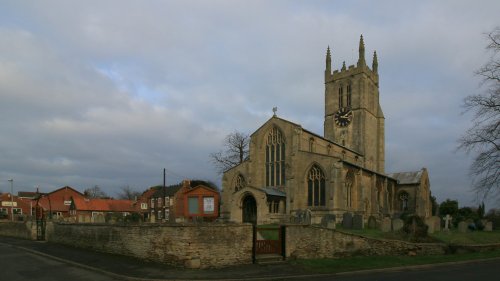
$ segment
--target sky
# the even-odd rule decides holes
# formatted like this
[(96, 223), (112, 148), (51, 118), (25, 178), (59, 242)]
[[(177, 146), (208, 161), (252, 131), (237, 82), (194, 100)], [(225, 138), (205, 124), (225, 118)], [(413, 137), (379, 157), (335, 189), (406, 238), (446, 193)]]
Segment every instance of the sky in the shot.
[(386, 172), (414, 171), (426, 167), (429, 171), (432, 192), (440, 203), (447, 198), (458, 199), (461, 206), (478, 206), (468, 171), (473, 156), (456, 150), (457, 140), (471, 124), (472, 114), (463, 113), (462, 102), (467, 95), (481, 92), (480, 79), (473, 72), (490, 59), (485, 34), (500, 24), (500, 1), (175, 1), (0, 1), (0, 191), (10, 192), (10, 179), (14, 179), (14, 191), (49, 191), (68, 185), (80, 190), (97, 185), (113, 197), (125, 186), (141, 191), (163, 182), (163, 169), (166, 169), (167, 184), (177, 183), (184, 179), (206, 179), (220, 185), (221, 177), (210, 162), (209, 154), (221, 150), (224, 137), (235, 130), (252, 133), (271, 117), (276, 105), (279, 117), (301, 124), (304, 128), (323, 136), (325, 54), (328, 45), (332, 50), (332, 69), (340, 69), (344, 60), (348, 66), (357, 62), (359, 37), (363, 33), (368, 65), (374, 50), (378, 53), (381, 105), (385, 115)]

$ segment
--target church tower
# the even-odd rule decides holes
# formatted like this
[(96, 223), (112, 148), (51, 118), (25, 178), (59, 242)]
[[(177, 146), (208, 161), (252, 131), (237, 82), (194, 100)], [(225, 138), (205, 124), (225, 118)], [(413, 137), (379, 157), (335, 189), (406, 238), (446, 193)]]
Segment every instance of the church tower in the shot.
[(324, 137), (327, 139), (363, 155), (364, 167), (384, 174), (385, 156), (385, 149), (384, 144), (385, 140), (384, 117), (379, 101), (379, 83), (377, 54), (374, 52), (371, 70), (366, 63), (363, 37), (361, 34), (359, 45), (359, 56), (357, 64), (346, 67), (345, 60), (340, 70), (331, 70), (332, 61), (330, 48), (327, 47), (325, 77), (325, 108)]

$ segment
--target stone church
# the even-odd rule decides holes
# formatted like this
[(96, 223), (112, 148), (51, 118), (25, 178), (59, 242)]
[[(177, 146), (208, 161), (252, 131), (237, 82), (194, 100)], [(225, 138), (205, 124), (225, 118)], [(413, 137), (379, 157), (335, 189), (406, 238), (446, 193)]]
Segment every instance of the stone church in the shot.
[(426, 217), (431, 215), (429, 175), (424, 167), (421, 171), (385, 174), (385, 136), (384, 129), (385, 119), (379, 100), (379, 86), (378, 63), (375, 51), (371, 68), (366, 64), (364, 43), (362, 35), (359, 44), (359, 58), (356, 65), (345, 66), (345, 61), (340, 70), (331, 70), (332, 59), (329, 47), (326, 54), (324, 135), (320, 136), (304, 128), (299, 124), (284, 119), (274, 115), (250, 136), (249, 157), (242, 163), (226, 171), (223, 176), (222, 187), (221, 217), (229, 221), (238, 222), (250, 222), (260, 224), (289, 222), (306, 213), (312, 223), (319, 223), (325, 215), (335, 215), (338, 221), (345, 212), (364, 215), (365, 221), (370, 215), (378, 218), (399, 216), (403, 212), (415, 213), (420, 216)]

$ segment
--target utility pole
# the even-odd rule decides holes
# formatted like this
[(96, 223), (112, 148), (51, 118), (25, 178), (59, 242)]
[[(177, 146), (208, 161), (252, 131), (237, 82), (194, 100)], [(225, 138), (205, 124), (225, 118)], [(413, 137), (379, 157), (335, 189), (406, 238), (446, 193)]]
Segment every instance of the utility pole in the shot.
[(166, 199), (166, 170), (164, 167), (163, 172), (163, 203), (164, 201), (163, 208), (163, 216), (165, 222), (167, 218), (165, 216), (166, 205), (167, 203), (165, 199)]
[(12, 179), (7, 180), (11, 183), (11, 221), (14, 221), (14, 210), (13, 206), (14, 208), (13, 201), (13, 182), (14, 180)]

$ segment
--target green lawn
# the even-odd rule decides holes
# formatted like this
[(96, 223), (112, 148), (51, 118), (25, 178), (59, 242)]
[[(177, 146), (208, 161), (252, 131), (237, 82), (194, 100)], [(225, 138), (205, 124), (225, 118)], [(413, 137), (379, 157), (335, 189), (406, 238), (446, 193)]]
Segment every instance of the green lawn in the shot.
[(498, 249), (497, 251), (481, 252), (461, 254), (447, 255), (417, 256), (375, 256), (369, 257), (363, 256), (334, 259), (316, 259), (298, 260), (291, 262), (294, 264), (301, 267), (306, 270), (317, 273), (333, 273), (380, 268), (387, 268), (403, 266), (431, 264), (479, 259), (492, 258), (500, 258), (500, 252)]
[(272, 224), (268, 224), (266, 225), (261, 225), (257, 226), (258, 230), (258, 235), (259, 233), (261, 237), (266, 240), (278, 240), (279, 238), (279, 233), (280, 225)]
[[(464, 233), (459, 233), (456, 229), (449, 232), (438, 232), (429, 235), (429, 242), (440, 242), (450, 244), (475, 245), (476, 244), (487, 244), (500, 243), (500, 230), (496, 230), (491, 232), (480, 231), (476, 231)], [(380, 239), (405, 240), (404, 236), (396, 232), (383, 232), (377, 229), (365, 229), (361, 230), (343, 229), (341, 227), (337, 227), (338, 230), (344, 232), (363, 236), (371, 238)]]
[(500, 243), (500, 231), (496, 230), (491, 232), (480, 231), (476, 231), (464, 233), (460, 233), (455, 230), (448, 232), (438, 232), (430, 235), (434, 238), (448, 244), (474, 245), (477, 244), (491, 244)]

